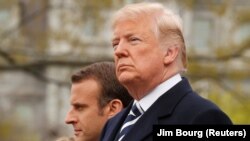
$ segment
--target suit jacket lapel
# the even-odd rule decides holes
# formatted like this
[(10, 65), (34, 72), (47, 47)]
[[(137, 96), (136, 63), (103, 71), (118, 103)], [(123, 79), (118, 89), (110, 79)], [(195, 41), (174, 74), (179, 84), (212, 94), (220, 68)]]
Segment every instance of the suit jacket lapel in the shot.
[(135, 124), (134, 126), (128, 134), (124, 137), (123, 141), (140, 141), (142, 140), (153, 133), (153, 125), (157, 124), (161, 124), (160, 123), (161, 118), (166, 118), (170, 116), (178, 102), (189, 92), (192, 91), (192, 90), (188, 82), (185, 78), (182, 78), (182, 81), (165, 93), (155, 102), (153, 104), (143, 115)]

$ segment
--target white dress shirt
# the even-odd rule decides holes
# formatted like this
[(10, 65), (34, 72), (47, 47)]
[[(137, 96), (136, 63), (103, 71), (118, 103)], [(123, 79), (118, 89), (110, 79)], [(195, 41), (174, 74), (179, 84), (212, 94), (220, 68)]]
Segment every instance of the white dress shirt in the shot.
[(173, 76), (169, 79), (165, 81), (159, 85), (148, 94), (140, 100), (138, 101), (135, 100), (136, 103), (140, 105), (140, 106), (143, 110), (145, 113), (151, 105), (161, 96), (167, 91), (177, 84), (177, 83), (181, 81), (182, 79), (180, 74), (177, 74)]

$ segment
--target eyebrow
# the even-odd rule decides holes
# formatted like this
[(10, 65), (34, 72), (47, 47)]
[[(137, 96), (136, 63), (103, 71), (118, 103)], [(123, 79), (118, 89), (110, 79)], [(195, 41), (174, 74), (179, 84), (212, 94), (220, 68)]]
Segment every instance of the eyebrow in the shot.
[(75, 107), (87, 107), (88, 105), (76, 102), (77, 103), (72, 103), (71, 105)]
[[(136, 35), (137, 34), (132, 33), (128, 33), (124, 35), (126, 38)], [(112, 42), (119, 39), (117, 38), (119, 37), (114, 37), (113, 39), (112, 37)]]

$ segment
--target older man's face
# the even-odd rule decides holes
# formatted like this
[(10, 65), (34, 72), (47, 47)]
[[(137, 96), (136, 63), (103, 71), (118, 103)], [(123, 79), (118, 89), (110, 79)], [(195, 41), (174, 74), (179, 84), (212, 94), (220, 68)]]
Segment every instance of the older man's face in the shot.
[(160, 47), (158, 39), (155, 34), (152, 30), (151, 24), (147, 23), (146, 20), (135, 21), (123, 20), (125, 21), (120, 21), (115, 24), (114, 29), (113, 38), (112, 42), (114, 50), (114, 56), (116, 67), (116, 73), (119, 80), (123, 85), (137, 84), (142, 83), (146, 85), (150, 85), (155, 82), (159, 81), (163, 76), (158, 74), (163, 72), (164, 65), (163, 60), (164, 62), (164, 53)]

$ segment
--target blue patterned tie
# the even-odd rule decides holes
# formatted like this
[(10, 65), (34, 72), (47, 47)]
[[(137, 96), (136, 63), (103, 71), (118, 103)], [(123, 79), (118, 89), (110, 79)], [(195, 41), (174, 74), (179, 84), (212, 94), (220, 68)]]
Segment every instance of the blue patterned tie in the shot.
[(137, 106), (138, 105), (134, 103), (131, 109), (124, 122), (122, 127), (121, 127), (120, 131), (118, 135), (118, 141), (121, 141), (128, 132), (132, 127), (132, 126), (140, 117), (143, 113), (143, 109), (142, 111), (141, 107)]

